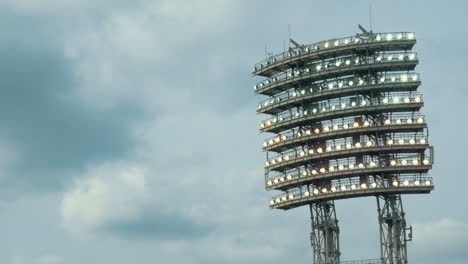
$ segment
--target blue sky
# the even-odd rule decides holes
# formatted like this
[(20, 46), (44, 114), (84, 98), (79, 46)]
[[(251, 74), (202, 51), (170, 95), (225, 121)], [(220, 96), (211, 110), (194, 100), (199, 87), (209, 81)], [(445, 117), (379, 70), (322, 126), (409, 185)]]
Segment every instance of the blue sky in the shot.
[[(465, 205), (467, 180), (463, 167), (467, 162), (465, 132), (468, 128), (465, 108), (468, 97), (465, 81), (468, 57), (464, 49), (468, 42), (466, 1), (391, 1), (363, 0), (298, 1), (172, 0), (146, 1), (0, 0), (0, 220), (3, 239), (0, 240), (0, 263), (14, 264), (159, 263), (310, 263), (312, 253), (309, 245), (310, 219), (306, 208), (283, 212), (268, 210), (268, 199), (275, 193), (265, 191), (262, 167), (265, 157), (261, 150), (262, 135), (258, 131), (258, 123), (263, 117), (255, 114), (256, 104), (262, 98), (253, 96), (252, 85), (259, 80), (251, 76), (252, 65), (264, 58), (265, 44), (272, 53), (282, 52), (290, 24), (292, 37), (300, 43), (310, 43), (328, 38), (349, 36), (358, 32), (357, 23), (369, 27), (369, 4), (373, 5), (373, 28), (375, 32), (415, 31), (418, 43), (415, 48), (419, 55), (424, 109), (430, 128), (430, 141), (435, 147), (435, 166), (431, 172), (437, 189), (432, 195), (404, 196), (407, 222), (414, 227), (414, 241), (409, 244), (410, 262), (460, 264), (468, 262), (468, 213)], [(337, 213), (340, 221), (342, 258), (347, 259), (378, 258), (378, 232), (375, 198), (337, 202)]]

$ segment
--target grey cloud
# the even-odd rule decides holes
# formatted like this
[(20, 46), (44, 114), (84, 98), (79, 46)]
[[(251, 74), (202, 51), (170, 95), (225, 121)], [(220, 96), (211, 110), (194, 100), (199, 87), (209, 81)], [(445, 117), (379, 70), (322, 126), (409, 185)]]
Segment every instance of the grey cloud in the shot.
[(121, 238), (133, 240), (170, 240), (193, 240), (207, 235), (213, 231), (215, 227), (205, 224), (197, 223), (183, 215), (172, 213), (159, 212), (148, 210), (145, 214), (139, 217), (135, 220), (124, 221), (111, 223), (105, 226), (102, 231), (109, 233), (107, 234), (115, 235)]
[(64, 52), (61, 47), (60, 30), (51, 20), (11, 15), (7, 13), (2, 15), (0, 42), (0, 129), (0, 136), (13, 144), (21, 154), (22, 159), (16, 168), (7, 177), (3, 177), (3, 186), (16, 193), (11, 187), (18, 185), (28, 186), (33, 190), (53, 190), (60, 186), (66, 178), (66, 174), (81, 168), (88, 164), (125, 155), (131, 148), (130, 125), (143, 117), (138, 105), (122, 105), (107, 111), (102, 111), (84, 107), (72, 96), (79, 82), (74, 74), (73, 65), (64, 58)]

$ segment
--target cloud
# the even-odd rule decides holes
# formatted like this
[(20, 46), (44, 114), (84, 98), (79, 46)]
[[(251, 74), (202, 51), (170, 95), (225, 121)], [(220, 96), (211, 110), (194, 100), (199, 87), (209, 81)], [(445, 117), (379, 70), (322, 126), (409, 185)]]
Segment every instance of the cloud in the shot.
[(452, 218), (444, 218), (431, 222), (416, 224), (414, 226), (414, 241), (410, 245), (415, 251), (415, 258), (425, 263), (439, 263), (442, 261), (449, 263), (465, 263), (468, 256), (466, 249), (468, 246), (468, 223), (463, 222)]

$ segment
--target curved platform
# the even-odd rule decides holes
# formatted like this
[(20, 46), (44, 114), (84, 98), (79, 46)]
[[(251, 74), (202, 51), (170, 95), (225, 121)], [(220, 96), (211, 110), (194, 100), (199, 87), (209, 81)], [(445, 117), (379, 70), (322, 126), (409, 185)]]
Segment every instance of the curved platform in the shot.
[(275, 197), (270, 201), (270, 208), (286, 210), (309, 204), (314, 202), (332, 200), (344, 199), (360, 197), (383, 195), (392, 194), (420, 194), (429, 193), (434, 189), (433, 182), (431, 177), (421, 177), (417, 178), (409, 177), (408, 178), (402, 177), (396, 180), (387, 180), (384, 182), (362, 183), (357, 181), (345, 184), (332, 186), (328, 188), (314, 188), (310, 190), (304, 189), (298, 190), (295, 192), (286, 193)]
[(375, 134), (377, 132), (383, 133), (406, 132), (419, 132), (427, 128), (427, 124), (423, 121), (418, 124), (418, 120), (424, 120), (417, 118), (412, 120), (410, 124), (406, 123), (401, 123), (398, 125), (393, 122), (393, 125), (377, 125), (354, 127), (350, 123), (345, 130), (343, 126), (337, 127), (339, 129), (333, 129), (333, 127), (327, 127), (328, 133), (322, 128), (315, 131), (315, 132), (311, 129), (306, 131), (306, 133), (294, 134), (287, 136), (279, 136), (268, 139), (263, 143), (263, 151), (284, 152), (298, 145), (302, 145), (313, 140), (326, 140), (338, 138), (346, 136)]
[[(255, 75), (268, 77), (295, 66), (321, 59), (339, 56), (349, 55), (353, 52), (368, 51), (366, 50), (375, 51), (410, 50), (415, 44), (414, 33), (406, 32), (400, 32), (398, 33), (385, 33), (377, 34), (378, 38), (363, 41), (355, 36), (337, 39), (333, 39), (322, 41), (306, 46), (301, 49), (297, 48), (292, 51), (284, 52), (269, 58), (259, 63), (255, 64), (253, 74)], [(387, 40), (387, 34), (394, 34), (391, 40)]]
[(286, 116), (273, 117), (272, 119), (264, 120), (260, 125), (261, 132), (266, 132), (279, 133), (294, 127), (301, 126), (312, 123), (326, 120), (356, 115), (366, 115), (387, 112), (399, 112), (418, 111), (423, 105), (423, 101), (415, 102), (414, 98), (408, 103), (397, 103), (374, 105), (368, 105), (364, 106), (360, 105), (354, 107), (345, 105), (343, 109), (338, 109), (343, 107), (339, 106), (334, 110), (323, 112), (319, 112), (313, 113), (313, 108), (311, 113), (308, 112), (298, 117), (293, 117), (292, 115)]
[[(289, 154), (280, 156), (277, 158), (272, 159), (266, 162), (265, 167), (265, 171), (275, 171), (282, 172), (296, 167), (305, 165), (314, 160), (343, 158), (357, 155), (361, 155), (375, 153), (387, 153), (391, 152), (406, 153), (415, 153), (422, 152), (429, 148), (429, 144), (415, 144), (401, 145), (371, 146), (367, 147), (364, 143), (359, 143), (363, 146), (358, 147), (355, 145), (351, 145), (350, 149), (344, 146), (340, 150), (336, 150), (336, 146), (333, 150), (326, 152), (323, 149), (321, 153), (317, 150), (312, 154), (308, 154), (305, 150), (297, 154)], [(278, 162), (279, 157), (281, 157), (281, 161)]]
[(305, 185), (326, 180), (332, 180), (342, 178), (369, 175), (377, 175), (385, 177), (389, 175), (409, 173), (426, 173), (433, 167), (426, 158), (428, 165), (424, 165), (421, 161), (416, 165), (414, 165), (410, 162), (405, 165), (397, 164), (394, 166), (389, 165), (380, 167), (372, 167), (377, 163), (371, 164), (364, 164), (361, 169), (357, 164), (352, 170), (349, 166), (345, 167), (341, 170), (335, 167), (334, 171), (330, 173), (330, 169), (324, 173), (317, 171), (312, 172), (302, 171), (304, 173), (292, 174), (271, 179), (267, 182), (266, 187), (267, 190), (280, 190), (284, 191)]
[(398, 60), (386, 61), (382, 60), (380, 61), (371, 61), (367, 63), (352, 64), (341, 66), (335, 66), (337, 64), (325, 65), (319, 69), (310, 70), (309, 72), (306, 71), (293, 76), (284, 75), (284, 79), (275, 79), (264, 81), (253, 87), (258, 87), (255, 91), (256, 94), (261, 94), (270, 96), (283, 91), (289, 89), (302, 83), (309, 83), (315, 81), (340, 77), (353, 74), (358, 75), (368, 74), (369, 72), (398, 71), (413, 71), (418, 63), (418, 58), (411, 60), (406, 57), (403, 61)]
[(298, 107), (305, 103), (313, 101), (317, 101), (354, 95), (358, 93), (367, 93), (389, 91), (393, 92), (404, 91), (415, 91), (421, 83), (420, 81), (402, 81), (400, 80), (393, 82), (389, 80), (388, 82), (383, 82), (375, 84), (365, 84), (361, 85), (357, 84), (353, 86), (346, 85), (342, 88), (330, 89), (318, 92), (311, 92), (309, 88), (302, 89), (302, 92), (294, 92), (277, 99), (268, 99), (262, 102), (259, 106), (264, 106), (257, 109), (258, 114), (259, 113), (275, 115), (285, 111), (293, 107)]

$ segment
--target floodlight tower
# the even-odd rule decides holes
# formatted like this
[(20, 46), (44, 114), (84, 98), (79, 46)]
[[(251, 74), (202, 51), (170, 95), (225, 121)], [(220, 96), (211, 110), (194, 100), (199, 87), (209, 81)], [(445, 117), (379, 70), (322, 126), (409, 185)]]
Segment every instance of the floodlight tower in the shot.
[(263, 142), (263, 149), (268, 154), (265, 166), (265, 183), (267, 189), (282, 192), (269, 201), (270, 208), (287, 210), (305, 205), (309, 205), (312, 222), (311, 241), (315, 264), (340, 264), (339, 236), (340, 232), (335, 207), (335, 200), (370, 196), (376, 197), (380, 230), (381, 258), (364, 263), (407, 264), (406, 242), (412, 239), (411, 228), (407, 228), (401, 196), (405, 194), (418, 194), (429, 193), (434, 189), (432, 178), (427, 175), (433, 164), (433, 148), (429, 145), (426, 118), (419, 112), (423, 105), (422, 96), (416, 91), (421, 84), (419, 74), (413, 71), (418, 63), (418, 55), (411, 51), (416, 42), (414, 33), (405, 32), (387, 33), (372, 33), (359, 26), (362, 32), (350, 37), (331, 39), (308, 45), (301, 45), (291, 39), (293, 46), (287, 51), (270, 57), (254, 66), (253, 75), (267, 77), (254, 86), (255, 93), (267, 97), (258, 105), (257, 112), (270, 116), (260, 124), (260, 131), (275, 134)]

